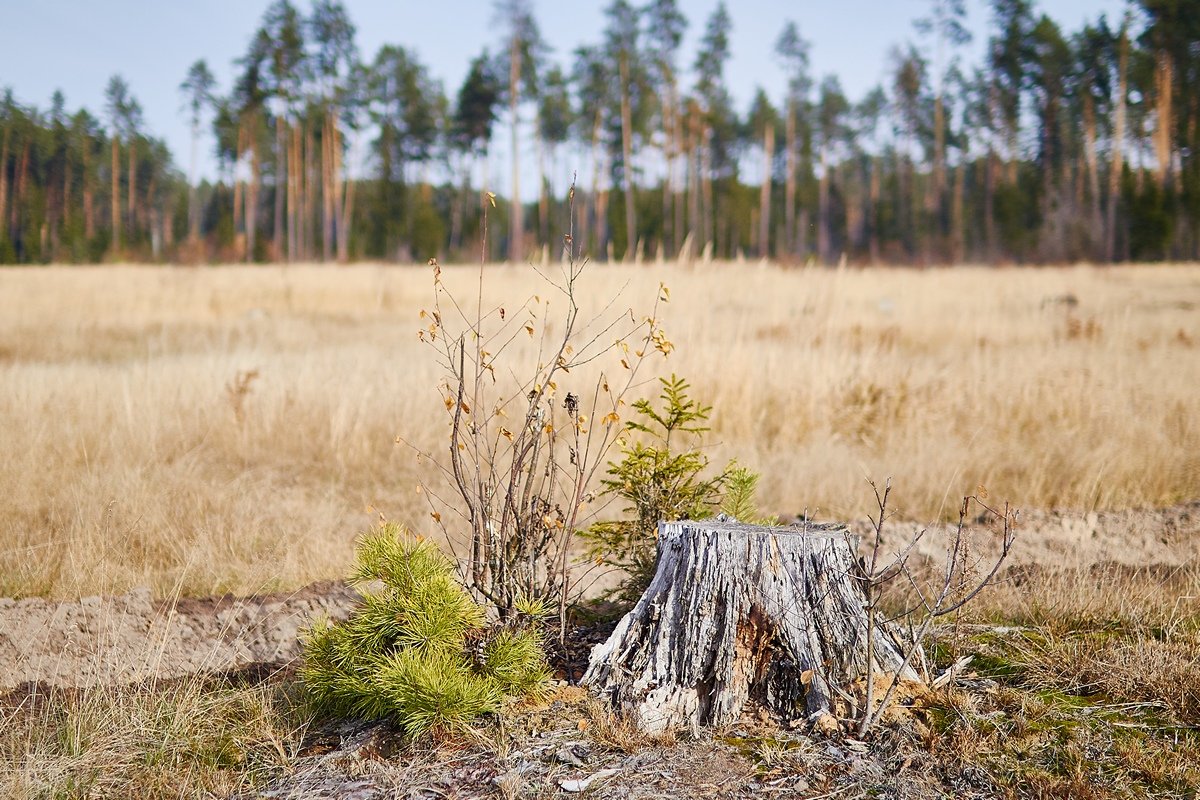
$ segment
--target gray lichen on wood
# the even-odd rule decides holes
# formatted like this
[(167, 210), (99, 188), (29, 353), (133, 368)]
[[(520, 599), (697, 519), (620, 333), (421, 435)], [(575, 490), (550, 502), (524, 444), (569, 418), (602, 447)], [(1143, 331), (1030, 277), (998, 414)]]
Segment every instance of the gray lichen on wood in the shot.
[(615, 706), (631, 714), (641, 728), (649, 732), (732, 723), (751, 700), (786, 720), (802, 717), (815, 721), (833, 711), (833, 693), (867, 674), (868, 651), (875, 663), (874, 671), (916, 679), (916, 672), (904, 663), (904, 644), (887, 625), (874, 625), (872, 648), (867, 647), (866, 598), (854, 543), (845, 526), (761, 527), (720, 519), (659, 523), (659, 562), (650, 586), (606, 642), (594, 648), (584, 683), (611, 699)]

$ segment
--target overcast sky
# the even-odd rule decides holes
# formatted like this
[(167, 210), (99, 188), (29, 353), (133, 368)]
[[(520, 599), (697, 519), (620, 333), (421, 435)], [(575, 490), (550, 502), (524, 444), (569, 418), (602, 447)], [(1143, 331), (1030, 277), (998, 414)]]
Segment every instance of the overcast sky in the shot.
[[(103, 111), (103, 89), (110, 75), (121, 73), (142, 105), (148, 130), (166, 139), (181, 169), (187, 169), (190, 134), (177, 89), (191, 62), (204, 57), (226, 92), (234, 74), (233, 61), (243, 53), (270, 0), (0, 0), (0, 87), (11, 86), (20, 101), (46, 108), (55, 89), (63, 89), (70, 109), (84, 105), (97, 115)], [(852, 100), (883, 79), (891, 47), (915, 38), (912, 20), (927, 12), (927, 0), (731, 0), (728, 4), (733, 26), (726, 78), (739, 108), (744, 111), (759, 84), (775, 99), (782, 95), (785, 81), (772, 55), (773, 44), (786, 19), (794, 19), (811, 45), (811, 69), (816, 78), (835, 72)], [(385, 42), (414, 48), (452, 97), (463, 78), (470, 59), (486, 45), (494, 52), (502, 39), (489, 0), (345, 0), (364, 58), (370, 58)], [(557, 58), (566, 60), (577, 45), (600, 40), (605, 2), (533, 0), (538, 21)], [(1039, 0), (1036, 10), (1049, 14), (1069, 32), (1104, 13), (1116, 20), (1125, 8), (1124, 0)], [(718, 3), (714, 0), (679, 0), (690, 23), (681, 62), (689, 66), (706, 20)], [(989, 13), (985, 0), (968, 0), (968, 23), (976, 40), (964, 51), (970, 61), (979, 62), (986, 38)], [(202, 172), (211, 178), (215, 172), (210, 140), (205, 142)], [(308, 0), (296, 0), (303, 13), (308, 11)]]

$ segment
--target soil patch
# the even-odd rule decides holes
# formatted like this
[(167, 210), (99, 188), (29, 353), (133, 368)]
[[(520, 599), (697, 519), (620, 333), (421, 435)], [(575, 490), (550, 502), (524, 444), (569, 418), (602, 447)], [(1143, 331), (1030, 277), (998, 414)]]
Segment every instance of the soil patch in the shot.
[[(148, 678), (162, 679), (197, 673), (226, 673), (255, 665), (285, 665), (300, 653), (299, 632), (319, 615), (344, 620), (353, 608), (359, 593), (341, 582), (323, 582), (289, 593), (262, 596), (155, 599), (147, 588), (112, 597), (88, 597), (75, 601), (0, 598), (0, 692), (29, 682), (61, 687), (135, 683)], [(1200, 500), (1163, 509), (1078, 514), (1034, 511), (1020, 516), (1017, 543), (1007, 566), (1029, 570), (1052, 568), (1120, 570), (1158, 565), (1166, 571), (1200, 563)], [(591, 646), (608, 634), (607, 626), (581, 627), (554, 656), (568, 681), (579, 677)], [(922, 526), (890, 521), (884, 529), (885, 546), (901, 546)], [(944, 535), (954, 529), (943, 525), (932, 528), (922, 541), (921, 552), (932, 558), (943, 557)], [(980, 525), (977, 541), (987, 546), (987, 531)]]
[(16, 600), (0, 598), (0, 690), (9, 690), (26, 682), (65, 687), (134, 683), (151, 677), (161, 679), (196, 673), (226, 673), (257, 665), (285, 664), (300, 654), (300, 630), (322, 615), (339, 620), (347, 617), (359, 594), (345, 584), (326, 582), (293, 593), (251, 597), (180, 598), (174, 601), (155, 600), (146, 588), (113, 597), (87, 597), (75, 602), (51, 601), (39, 598)]

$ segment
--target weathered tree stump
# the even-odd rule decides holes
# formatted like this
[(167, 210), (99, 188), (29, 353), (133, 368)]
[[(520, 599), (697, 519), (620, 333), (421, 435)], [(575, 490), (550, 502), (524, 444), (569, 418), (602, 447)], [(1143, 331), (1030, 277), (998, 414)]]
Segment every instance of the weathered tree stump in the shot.
[(802, 717), (815, 723), (828, 722), (835, 690), (866, 676), (869, 651), (876, 671), (916, 680), (916, 670), (904, 664), (904, 644), (889, 627), (877, 621), (871, 628), (873, 643), (868, 651), (866, 595), (854, 545), (844, 526), (760, 527), (719, 519), (660, 523), (657, 571), (648, 589), (606, 642), (594, 648), (583, 682), (611, 699), (616, 707), (630, 713), (643, 730), (657, 733), (669, 728), (727, 724), (737, 719), (747, 701), (754, 701), (787, 721)]

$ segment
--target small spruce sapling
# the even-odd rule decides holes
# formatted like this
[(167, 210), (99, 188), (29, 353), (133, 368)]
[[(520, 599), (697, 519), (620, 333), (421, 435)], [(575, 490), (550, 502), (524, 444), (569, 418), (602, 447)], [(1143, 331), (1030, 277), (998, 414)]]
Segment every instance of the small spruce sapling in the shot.
[(778, 524), (778, 518), (774, 516), (761, 516), (757, 504), (757, 488), (761, 475), (745, 467), (731, 465), (725, 472), (724, 496), (720, 505), (720, 511), (728, 517), (753, 525), (773, 526)]
[[(602, 483), (606, 492), (626, 500), (628, 519), (595, 523), (586, 533), (590, 556), (599, 563), (624, 570), (629, 576), (614, 595), (625, 602), (636, 600), (649, 584), (656, 566), (658, 522), (665, 520), (704, 519), (720, 510), (745, 521), (757, 522), (753, 497), (758, 475), (731, 462), (717, 475), (705, 478), (711, 462), (702, 449), (703, 435), (711, 429), (707, 425), (712, 409), (687, 395), (691, 385), (674, 374), (669, 378), (660, 378), (661, 390), (657, 409), (648, 399), (640, 399), (632, 405), (639, 418), (626, 422), (621, 461), (609, 464), (608, 475)], [(722, 505), (722, 498), (733, 503), (727, 508)]]

